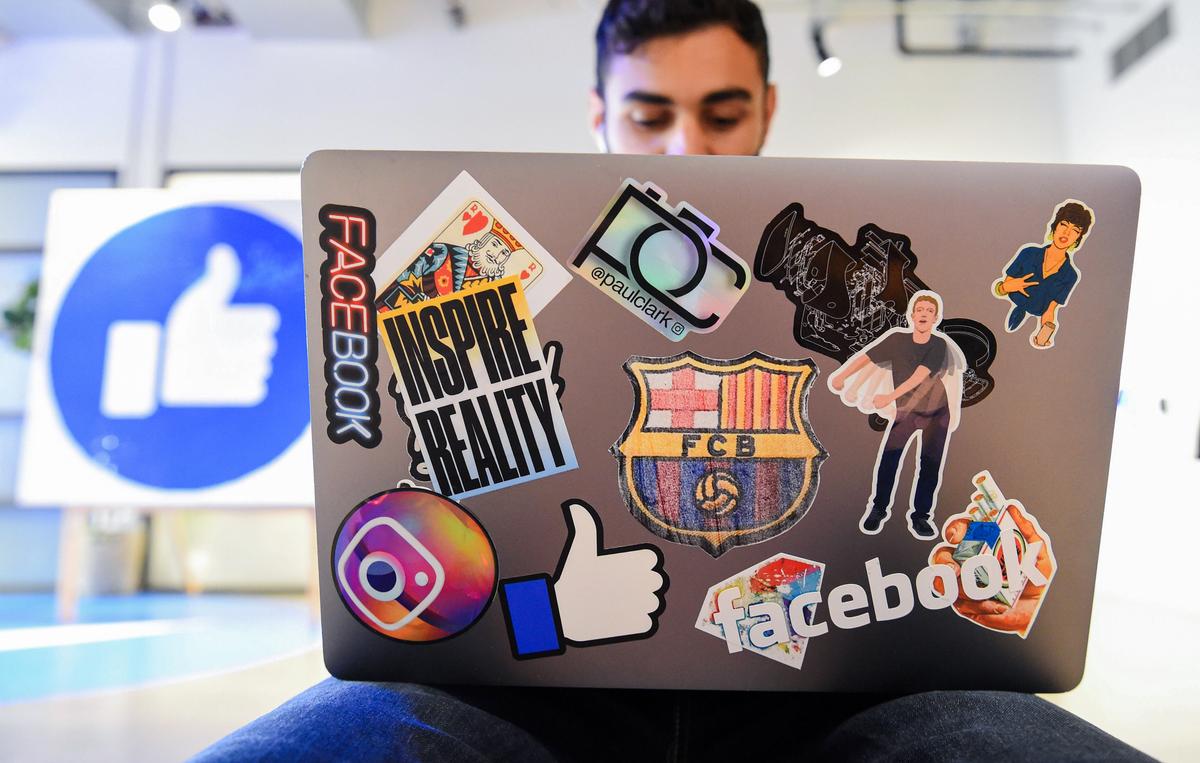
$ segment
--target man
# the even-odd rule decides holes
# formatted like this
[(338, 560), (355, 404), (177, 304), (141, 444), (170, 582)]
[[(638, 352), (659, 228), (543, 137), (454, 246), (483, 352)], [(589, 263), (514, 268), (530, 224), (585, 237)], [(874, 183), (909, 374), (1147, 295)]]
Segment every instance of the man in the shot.
[(1047, 241), (1045, 245), (1029, 244), (1019, 250), (1006, 267), (1002, 278), (992, 284), (995, 297), (1010, 300), (1013, 306), (1007, 319), (1006, 330), (1014, 333), (1031, 314), (1039, 320), (1030, 338), (1031, 344), (1038, 349), (1047, 349), (1053, 346), (1058, 324), (1057, 310), (1065, 305), (1080, 277), (1069, 255), (1077, 251), (1094, 222), (1094, 212), (1082, 203), (1074, 200), (1066, 200), (1058, 207), (1047, 228)]
[(891, 329), (844, 364), (829, 378), (830, 389), (849, 405), (890, 419), (876, 463), (874, 490), (866, 512), (860, 521), (860, 529), (867, 534), (877, 534), (890, 514), (899, 465), (911, 441), (916, 443), (918, 465), (909, 517), (911, 533), (919, 539), (934, 539), (938, 533), (931, 521), (951, 433), (957, 426), (962, 394), (962, 372), (966, 363), (957, 345), (935, 329), (941, 319), (941, 299), (931, 291), (917, 291), (909, 301), (909, 330)]
[(615, 153), (686, 155), (757, 155), (763, 146), (775, 109), (776, 87), (768, 82), (769, 62), (767, 35), (759, 9), (750, 0), (702, 0), (684, 3), (678, 0), (609, 1), (596, 31), (596, 85), (591, 94), (591, 127), (600, 150)]
[[(436, 689), (408, 684), (374, 684), (327, 679), (199, 754), (196, 761), (395, 760), (547, 761), (552, 760), (701, 760), (741, 758), (749, 749), (834, 760), (884, 758), (889, 754), (924, 760), (960, 760), (984, 749), (989, 760), (1064, 758), (1064, 749), (1078, 757), (1110, 755), (1149, 760), (1074, 716), (1034, 696), (993, 692), (915, 695), (884, 703), (873, 695), (825, 695), (493, 687)], [(666, 154), (756, 154), (764, 143), (775, 105), (774, 87), (768, 84), (767, 37), (760, 12), (751, 0), (609, 0), (597, 29), (597, 83), (592, 100), (592, 128), (603, 151)], [(1043, 747), (1018, 724), (1035, 716), (1057, 744)], [(946, 743), (963, 729), (971, 731), (967, 745)], [(784, 719), (778, 729), (752, 721), (764, 718)]]

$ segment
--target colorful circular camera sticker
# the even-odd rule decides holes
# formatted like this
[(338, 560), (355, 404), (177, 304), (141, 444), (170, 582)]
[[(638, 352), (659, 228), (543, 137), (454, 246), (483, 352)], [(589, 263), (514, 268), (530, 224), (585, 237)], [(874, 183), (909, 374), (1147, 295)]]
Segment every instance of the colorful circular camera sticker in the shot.
[(448, 638), (466, 630), (480, 618), (493, 597), (497, 582), (496, 555), (490, 539), (473, 515), (453, 501), (425, 489), (403, 488), (380, 493), (355, 506), (339, 528), (333, 551), (333, 572), (337, 589), (348, 609), (363, 623), (384, 636), (407, 642), (430, 642)]

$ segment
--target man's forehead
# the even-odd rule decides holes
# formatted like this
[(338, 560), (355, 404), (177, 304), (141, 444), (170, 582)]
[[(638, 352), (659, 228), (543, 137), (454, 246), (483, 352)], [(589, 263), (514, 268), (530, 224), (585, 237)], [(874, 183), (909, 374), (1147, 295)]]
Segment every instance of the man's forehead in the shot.
[(620, 101), (631, 99), (645, 102), (684, 105), (693, 105), (736, 97), (750, 97), (762, 91), (764, 84), (756, 52), (728, 26), (718, 25), (683, 34), (655, 38), (641, 45), (629, 54), (614, 54), (608, 61), (605, 98)]

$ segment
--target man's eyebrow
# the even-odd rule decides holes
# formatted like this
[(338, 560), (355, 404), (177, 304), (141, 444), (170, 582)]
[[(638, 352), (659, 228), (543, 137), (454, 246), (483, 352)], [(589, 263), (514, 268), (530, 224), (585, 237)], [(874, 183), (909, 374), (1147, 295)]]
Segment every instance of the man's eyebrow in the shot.
[(672, 99), (664, 95), (637, 90), (633, 90), (626, 94), (622, 100), (627, 102), (631, 101), (655, 105), (671, 105), (674, 103)]
[(752, 101), (752, 94), (746, 89), (738, 87), (734, 87), (712, 92), (705, 95), (702, 100), (702, 105), (713, 105), (724, 102), (731, 101)]

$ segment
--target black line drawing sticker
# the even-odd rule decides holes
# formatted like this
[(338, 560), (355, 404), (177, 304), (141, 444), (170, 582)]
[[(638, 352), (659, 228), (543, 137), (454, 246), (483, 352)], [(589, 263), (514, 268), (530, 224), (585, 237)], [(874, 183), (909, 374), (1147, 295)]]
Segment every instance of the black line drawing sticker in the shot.
[[(792, 202), (767, 225), (758, 246), (754, 263), (755, 277), (776, 286), (796, 307), (793, 334), (800, 346), (844, 362), (889, 329), (906, 326), (906, 310), (913, 293), (931, 288), (914, 273), (919, 262), (908, 237), (870, 223), (861, 227), (853, 247), (838, 234), (807, 219), (802, 204)], [(984, 400), (995, 385), (989, 370), (996, 353), (995, 335), (984, 325), (971, 319), (945, 318), (938, 327), (961, 348), (965, 361), (962, 405), (969, 406)], [(879, 417), (871, 417), (872, 428), (883, 429), (886, 424)]]
[(563, 654), (568, 646), (583, 647), (650, 638), (657, 630), (659, 616), (666, 610), (665, 594), (669, 586), (662, 552), (650, 543), (605, 549), (602, 524), (598, 512), (585, 502), (576, 498), (561, 504), (568, 532), (554, 575), (537, 574), (500, 581), (500, 598), (513, 657), (527, 659)]
[(1084, 203), (1074, 199), (1068, 199), (1059, 204), (1047, 225), (1044, 244), (1030, 243), (1022, 246), (1005, 266), (1001, 277), (992, 284), (992, 295), (1013, 305), (1006, 320), (1006, 332), (1015, 332), (1032, 315), (1035, 319), (1035, 327), (1029, 338), (1034, 349), (1044, 350), (1054, 346), (1059, 327), (1058, 310), (1067, 305), (1067, 300), (1082, 277), (1070, 255), (1077, 253), (1095, 223), (1095, 212)]

